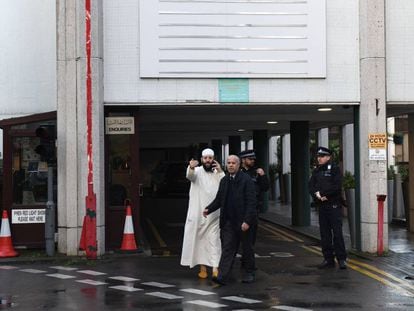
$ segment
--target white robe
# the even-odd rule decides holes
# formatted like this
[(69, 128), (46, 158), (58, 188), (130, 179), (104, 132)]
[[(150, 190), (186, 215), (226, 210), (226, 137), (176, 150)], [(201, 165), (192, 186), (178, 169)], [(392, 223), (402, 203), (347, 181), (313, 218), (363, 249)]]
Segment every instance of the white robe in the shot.
[(215, 211), (204, 218), (202, 214), (204, 209), (213, 201), (216, 196), (221, 178), (225, 176), (224, 172), (219, 172), (207, 173), (203, 167), (197, 167), (192, 171), (188, 166), (186, 178), (191, 181), (191, 185), (189, 195), (189, 203), (186, 222), (184, 230), (184, 237), (181, 260), (181, 265), (193, 267), (196, 265), (204, 265), (214, 267), (218, 267), (221, 254), (221, 247), (219, 223), (220, 210)]

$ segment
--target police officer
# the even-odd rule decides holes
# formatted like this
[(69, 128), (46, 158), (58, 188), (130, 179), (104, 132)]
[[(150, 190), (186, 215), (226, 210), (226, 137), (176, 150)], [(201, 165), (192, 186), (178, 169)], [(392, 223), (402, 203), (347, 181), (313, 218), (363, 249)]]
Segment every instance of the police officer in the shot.
[[(264, 198), (264, 194), (269, 188), (269, 181), (267, 176), (262, 168), (256, 166), (256, 156), (255, 151), (251, 149), (252, 150), (246, 150), (239, 153), (239, 158), (240, 156), (242, 162), (241, 169), (244, 173), (248, 174), (254, 183), (255, 185), (257, 203), (256, 207), (258, 213), (263, 206)], [(250, 233), (251, 235), (253, 245), (255, 244), (257, 232), (257, 225), (254, 225), (251, 229)]]
[(338, 167), (331, 162), (332, 151), (324, 147), (318, 147), (317, 152), (317, 157), (318, 165), (312, 173), (309, 183), (309, 191), (319, 209), (319, 223), (322, 247), (322, 251), (324, 258), (323, 262), (317, 267), (320, 269), (331, 268), (335, 267), (334, 257), (336, 256), (340, 269), (346, 269), (346, 253), (342, 229), (342, 176)]

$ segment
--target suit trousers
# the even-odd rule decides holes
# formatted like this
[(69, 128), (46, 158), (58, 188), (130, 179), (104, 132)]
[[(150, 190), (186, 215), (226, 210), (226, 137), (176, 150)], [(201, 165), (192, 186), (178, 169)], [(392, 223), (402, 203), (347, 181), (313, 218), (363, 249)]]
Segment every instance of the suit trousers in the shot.
[(244, 265), (246, 272), (253, 273), (255, 269), (255, 260), (253, 247), (252, 240), (252, 234), (249, 233), (250, 229), (244, 232), (241, 230), (241, 226), (235, 225), (228, 221), (221, 228), (220, 235), (222, 246), (222, 253), (219, 265), (219, 277), (226, 279), (229, 275), (231, 271), (235, 257), (239, 247), (240, 242), (241, 243), (243, 255)]
[(330, 262), (334, 261), (334, 256), (339, 260), (346, 260), (347, 255), (346, 254), (345, 245), (342, 230), (342, 209), (340, 205), (332, 205), (320, 207), (319, 214), (319, 223), (321, 239), (322, 252), (325, 260)]

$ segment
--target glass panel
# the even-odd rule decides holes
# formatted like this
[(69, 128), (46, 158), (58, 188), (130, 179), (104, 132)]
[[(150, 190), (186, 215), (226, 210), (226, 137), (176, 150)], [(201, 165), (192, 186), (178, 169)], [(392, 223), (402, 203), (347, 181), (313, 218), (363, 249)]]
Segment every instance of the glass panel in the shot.
[(22, 129), (23, 130), (32, 129), (36, 129), (41, 126), (48, 127), (55, 127), (56, 123), (56, 121), (54, 120), (48, 120), (50, 121), (45, 121), (29, 123), (15, 125), (11, 126), (11, 129), (14, 130)]
[(110, 206), (120, 206), (124, 205), (124, 200), (132, 196), (131, 165), (130, 139), (133, 135), (110, 135), (109, 138), (110, 151), (109, 158), (109, 170), (110, 174), (109, 193), (108, 197)]
[[(52, 165), (56, 162), (54, 149), (54, 139), (51, 144), (48, 142), (45, 147), (44, 138), (36, 137), (13, 137), (12, 163), (13, 185), (13, 203), (16, 205), (44, 205), (47, 201), (47, 190), (48, 162)], [(57, 183), (55, 177), (54, 182), (55, 190)], [(54, 158), (51, 161), (49, 158), (50, 156)], [(47, 156), (44, 154), (47, 149)], [(55, 176), (56, 176), (56, 170), (54, 167)]]

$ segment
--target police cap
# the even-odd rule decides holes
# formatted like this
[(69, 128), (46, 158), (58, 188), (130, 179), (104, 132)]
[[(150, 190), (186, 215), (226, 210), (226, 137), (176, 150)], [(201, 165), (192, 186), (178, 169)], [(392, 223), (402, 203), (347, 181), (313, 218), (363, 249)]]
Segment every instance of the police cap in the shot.
[(256, 155), (254, 150), (252, 149), (250, 150), (246, 150), (239, 153), (239, 157), (242, 158), (251, 158), (256, 159)]
[(317, 155), (323, 156), (327, 156), (328, 154), (328, 156), (332, 155), (332, 151), (329, 149), (325, 147), (319, 146), (321, 147), (318, 147), (317, 151)]

